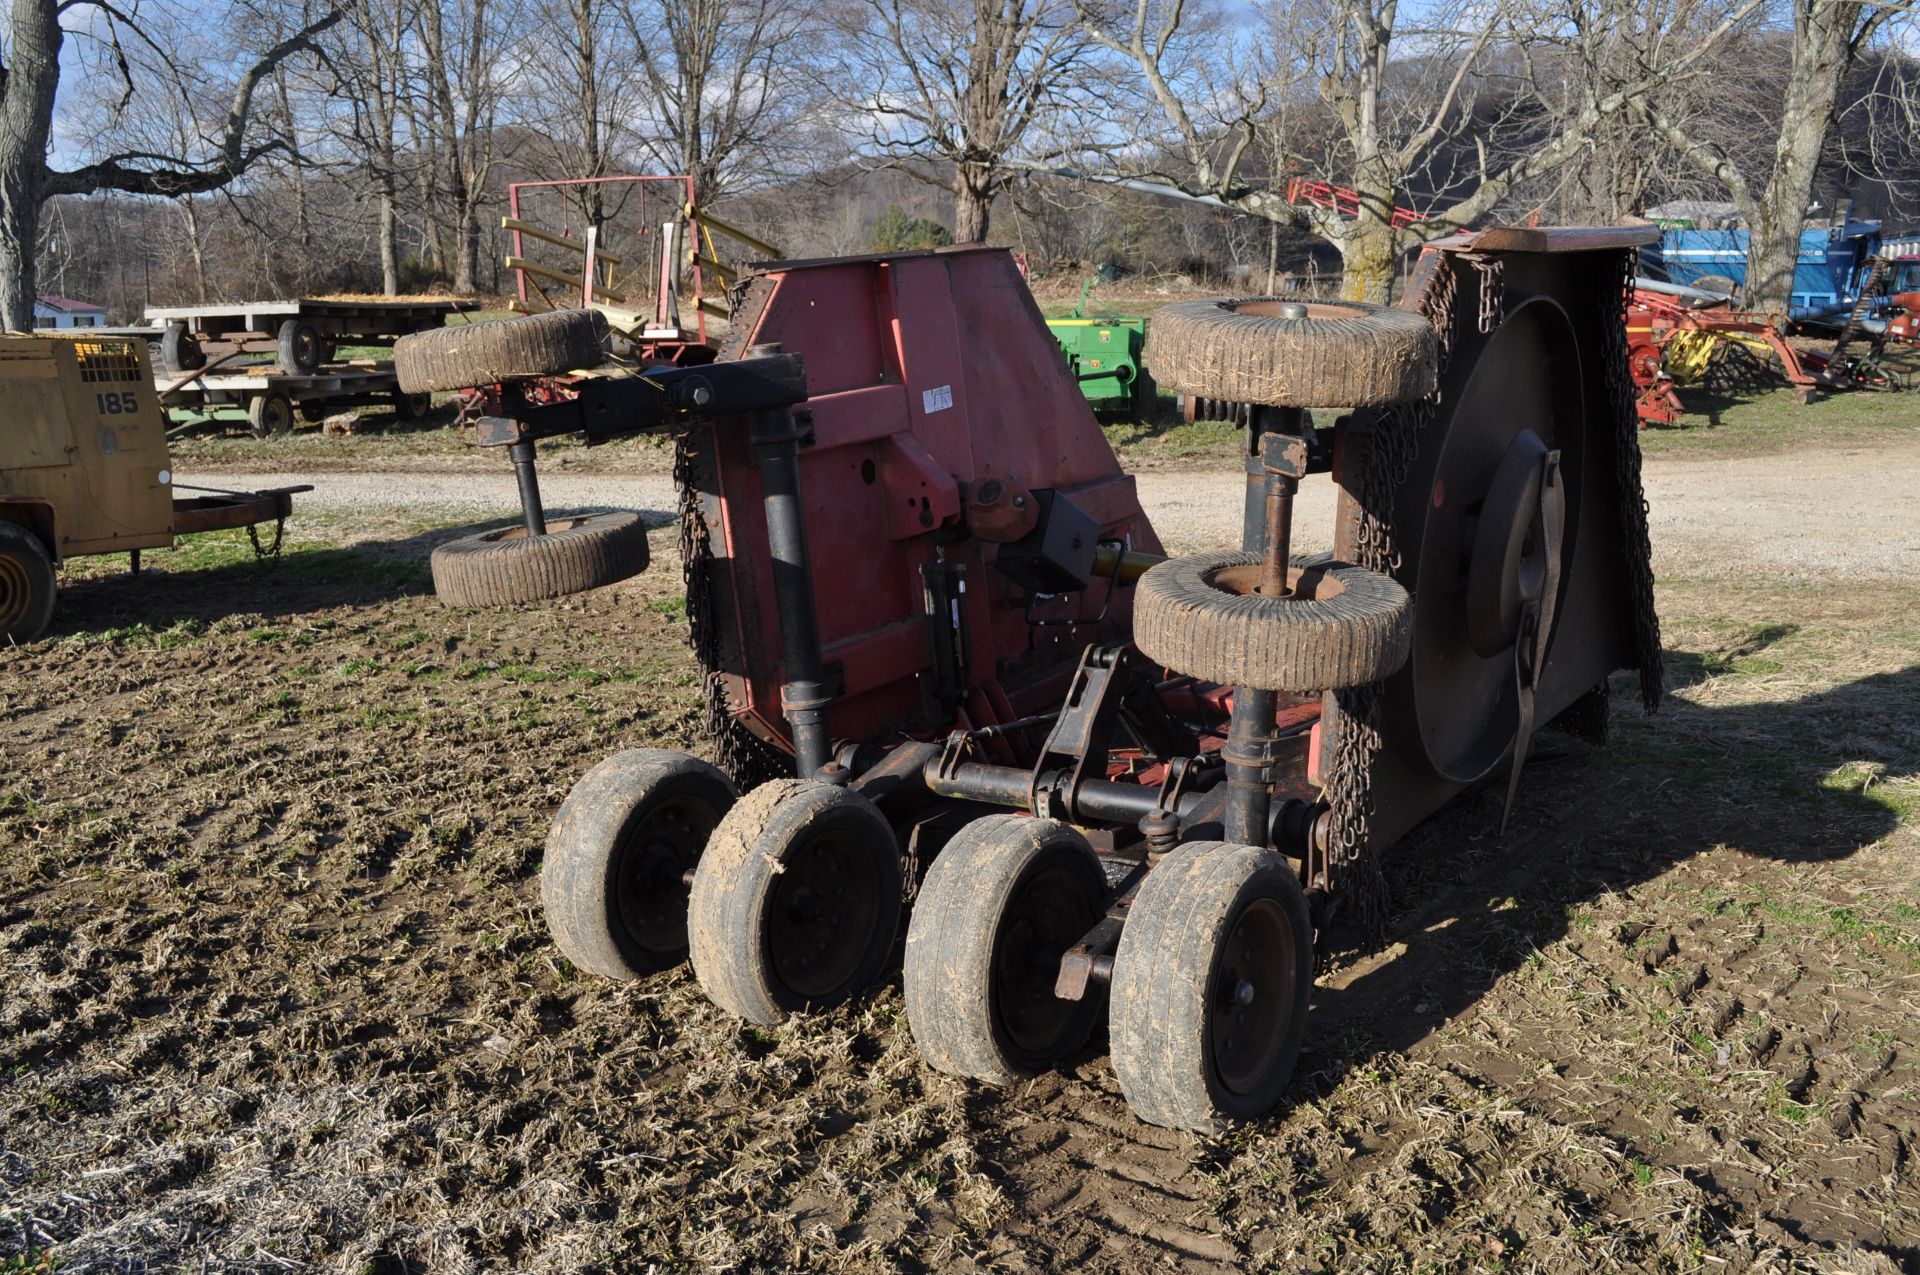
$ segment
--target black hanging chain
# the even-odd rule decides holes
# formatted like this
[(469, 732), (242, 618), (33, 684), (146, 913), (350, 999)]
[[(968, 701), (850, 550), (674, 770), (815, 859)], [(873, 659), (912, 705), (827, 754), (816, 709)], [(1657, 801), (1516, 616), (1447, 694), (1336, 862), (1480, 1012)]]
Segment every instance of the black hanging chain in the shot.
[(715, 567), (701, 493), (701, 479), (706, 467), (706, 449), (711, 447), (711, 430), (702, 426), (676, 437), (673, 477), (678, 493), (679, 544), (685, 590), (689, 645), (703, 674), (704, 727), (714, 743), (717, 763), (743, 792), (768, 780), (791, 773), (791, 763), (779, 751), (747, 730), (736, 718), (727, 697), (724, 676), (719, 667), (721, 647), (714, 594)]
[(265, 560), (276, 567), (281, 559), (286, 518), (282, 517), (275, 520), (273, 536), (270, 545), (263, 547), (258, 530), (258, 524), (248, 524), (246, 529), (257, 561)]

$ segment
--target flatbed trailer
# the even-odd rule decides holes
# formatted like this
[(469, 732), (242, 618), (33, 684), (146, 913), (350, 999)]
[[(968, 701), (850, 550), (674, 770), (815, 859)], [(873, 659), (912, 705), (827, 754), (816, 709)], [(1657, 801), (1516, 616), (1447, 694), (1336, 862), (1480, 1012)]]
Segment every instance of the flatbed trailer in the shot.
[(280, 436), (294, 429), (296, 415), (312, 422), (353, 406), (390, 405), (403, 422), (418, 419), (431, 409), (431, 395), (402, 395), (391, 364), (358, 361), (321, 367), (310, 374), (289, 373), (271, 365), (209, 365), (203, 372), (156, 372), (153, 382), (161, 403), (176, 426), (243, 415), (257, 437)]
[(168, 372), (187, 372), (205, 365), (209, 358), (243, 354), (274, 355), (287, 373), (310, 374), (332, 360), (332, 350), (340, 344), (391, 345), (398, 337), (443, 326), (452, 315), (477, 308), (476, 302), (453, 300), (334, 300), (300, 298), (178, 307), (149, 307), (144, 317), (161, 325), (161, 363)]

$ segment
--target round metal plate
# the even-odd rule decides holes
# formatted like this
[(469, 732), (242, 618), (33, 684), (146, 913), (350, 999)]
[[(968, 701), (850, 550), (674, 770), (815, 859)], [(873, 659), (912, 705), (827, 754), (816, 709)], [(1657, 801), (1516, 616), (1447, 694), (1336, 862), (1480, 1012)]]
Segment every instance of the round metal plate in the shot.
[[(1457, 782), (1470, 782), (1487, 774), (1506, 757), (1519, 723), (1512, 645), (1487, 654), (1476, 648), (1472, 633), (1470, 581), (1476, 539), (1504, 461), (1520, 436), (1530, 432), (1545, 449), (1560, 449), (1568, 501), (1563, 562), (1572, 560), (1587, 426), (1582, 389), (1584, 371), (1570, 319), (1556, 302), (1537, 297), (1517, 307), (1488, 339), (1462, 392), (1443, 399), (1434, 422), (1423, 432), (1420, 457), (1400, 506), (1399, 526), (1418, 525), (1417, 543), (1402, 533), (1400, 549), (1414, 569), (1406, 583), (1414, 596), (1415, 620), (1412, 652), (1407, 667), (1419, 742), (1434, 773)], [(1424, 516), (1405, 516), (1417, 494)], [(1512, 515), (1495, 509), (1495, 519)]]

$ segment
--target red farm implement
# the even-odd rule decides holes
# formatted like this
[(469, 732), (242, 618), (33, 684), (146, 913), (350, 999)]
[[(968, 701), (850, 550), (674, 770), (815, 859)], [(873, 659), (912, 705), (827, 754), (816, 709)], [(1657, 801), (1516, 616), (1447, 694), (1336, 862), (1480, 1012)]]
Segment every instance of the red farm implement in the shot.
[[(1345, 217), (1358, 217), (1366, 199), (1355, 190), (1326, 182), (1294, 177), (1288, 179), (1285, 194), (1286, 202), (1295, 205), (1309, 205), (1331, 209)], [(1403, 229), (1425, 220), (1424, 216), (1409, 208), (1394, 205), (1390, 214), (1390, 223), (1393, 229)]]
[(1690, 288), (1636, 278), (1626, 318), (1630, 368), (1636, 391), (1636, 409), (1642, 424), (1676, 425), (1683, 411), (1675, 390), (1676, 383), (1702, 379), (1717, 365), (1731, 362), (1758, 369), (1758, 358), (1769, 352), (1776, 359), (1797, 400), (1807, 404), (1820, 389), (1834, 384), (1825, 373), (1825, 363), (1805, 355), (1782, 335), (1776, 316), (1735, 310), (1727, 297)]
[[(503, 381), (499, 413), (477, 422), (479, 439), (522, 460), (525, 523), (495, 541), (494, 558), (562, 566), (580, 556), (540, 511), (531, 445), (548, 435), (673, 437), (691, 638), (706, 677), (708, 759), (650, 748), (617, 753), (587, 771), (556, 815), (542, 868), (542, 901), (557, 947), (581, 969), (625, 980), (688, 961), (715, 1003), (763, 1026), (857, 997), (901, 958), (907, 1019), (927, 1065), (988, 1084), (1014, 1083), (1074, 1058), (1102, 1020), (1121, 1090), (1143, 1120), (1202, 1131), (1265, 1114), (1283, 1097), (1305, 1030), (1317, 931), (1338, 906), (1363, 919), (1383, 907), (1377, 856), (1422, 819), (1482, 779), (1513, 789), (1539, 725), (1601, 726), (1609, 673), (1634, 666), (1650, 700), (1661, 679), (1621, 303), (1639, 230), (1493, 230), (1429, 246), (1402, 309), (1260, 298), (1176, 303), (1156, 315), (1146, 355), (1155, 377), (1182, 393), (1248, 404), (1243, 467), (1217, 494), (1241, 513), (1241, 544), (1170, 560), (1005, 251), (977, 248), (765, 265), (752, 270), (714, 362), (550, 383), (536, 359), (510, 359), (558, 336), (519, 324), (570, 325), (565, 339), (597, 340), (594, 316), (540, 315), (411, 339), (410, 390)], [(1340, 495), (1333, 555), (1290, 554), (1294, 492), (1328, 469)], [(1324, 447), (1308, 447), (1306, 406), (1352, 404)]]

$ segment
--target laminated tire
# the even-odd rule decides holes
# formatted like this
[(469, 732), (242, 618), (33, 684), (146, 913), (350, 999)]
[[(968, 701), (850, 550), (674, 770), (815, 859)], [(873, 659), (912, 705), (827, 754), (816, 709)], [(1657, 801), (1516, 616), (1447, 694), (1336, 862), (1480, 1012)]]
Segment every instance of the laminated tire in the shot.
[(916, 898), (906, 944), (902, 983), (909, 1025), (919, 1053), (936, 1070), (996, 1085), (1009, 1085), (1056, 1066), (1085, 1046), (1101, 1005), (1093, 987), (1078, 1002), (1053, 995), (1062, 956), (1102, 919), (1109, 891), (1098, 857), (1080, 831), (1053, 819), (995, 813), (970, 822), (938, 853)]
[(430, 561), (436, 596), (449, 607), (485, 607), (527, 602), (573, 594), (629, 578), (648, 567), (649, 551), (645, 527), (636, 513), (610, 512), (550, 520), (548, 535), (534, 537), (518, 524), (453, 539), (434, 549)]
[(623, 751), (601, 761), (576, 783), (555, 818), (548, 834), (540, 881), (542, 907), (555, 944), (577, 968), (626, 981), (672, 968), (687, 960), (686, 918), (689, 890), (683, 876), (696, 865), (714, 829), (739, 797), (731, 780), (711, 764), (682, 753), (653, 749)]
[(772, 1028), (793, 1014), (836, 1006), (861, 993), (881, 975), (893, 948), (903, 904), (903, 880), (897, 840), (883, 813), (863, 795), (816, 780), (774, 780), (748, 793), (720, 820), (698, 865), (690, 894), (687, 924), (691, 960), (699, 983), (716, 1005), (749, 1022)]
[(1216, 683), (1295, 693), (1344, 689), (1383, 680), (1404, 664), (1411, 643), (1412, 609), (1407, 591), (1390, 577), (1321, 557), (1294, 561), (1287, 572), (1291, 594), (1281, 599), (1256, 594), (1261, 570), (1260, 554), (1223, 551), (1168, 560), (1149, 569), (1137, 583), (1134, 604), (1134, 641), (1142, 653), (1173, 671)]
[(400, 390), (408, 395), (463, 389), (525, 377), (552, 375), (599, 366), (606, 358), (607, 321), (597, 310), (565, 310), (472, 324), (461, 324), (403, 336), (394, 345), (394, 367)]
[(1268, 1114), (1283, 1097), (1300, 1053), (1312, 986), (1312, 929), (1305, 896), (1292, 866), (1271, 850), (1227, 843), (1192, 842), (1181, 845), (1147, 873), (1129, 912), (1114, 959), (1109, 1018), (1110, 1055), (1119, 1085), (1133, 1114), (1151, 1124), (1209, 1135)]
[[(1285, 407), (1357, 407), (1415, 402), (1433, 392), (1437, 375), (1437, 333), (1426, 319), (1407, 311), (1352, 302), (1299, 302), (1297, 298), (1258, 297), (1175, 302), (1155, 312), (1150, 325), (1144, 358), (1161, 386), (1202, 398)], [(1304, 304), (1306, 317), (1281, 318), (1282, 305)]]

